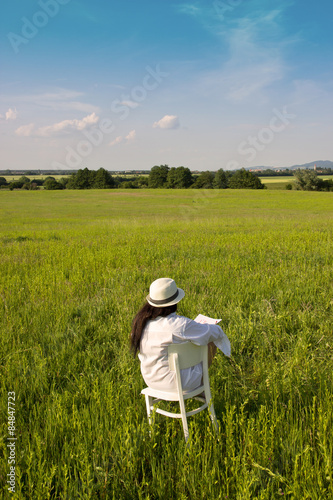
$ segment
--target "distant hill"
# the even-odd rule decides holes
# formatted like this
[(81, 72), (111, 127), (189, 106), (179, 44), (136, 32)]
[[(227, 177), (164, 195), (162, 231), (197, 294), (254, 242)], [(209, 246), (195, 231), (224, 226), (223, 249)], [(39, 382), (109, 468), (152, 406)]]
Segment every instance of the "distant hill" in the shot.
[(299, 169), (313, 168), (316, 164), (317, 168), (333, 168), (333, 161), (325, 160), (326, 161), (320, 160), (300, 165), (295, 165), (288, 168), (291, 170), (295, 170), (301, 168)]
[(333, 161), (325, 160), (318, 160), (312, 162), (299, 165), (297, 165), (281, 167), (263, 166), (247, 167), (246, 170), (283, 170), (287, 169), (291, 170), (304, 169), (313, 169), (316, 164), (317, 169), (328, 168), (333, 168)]

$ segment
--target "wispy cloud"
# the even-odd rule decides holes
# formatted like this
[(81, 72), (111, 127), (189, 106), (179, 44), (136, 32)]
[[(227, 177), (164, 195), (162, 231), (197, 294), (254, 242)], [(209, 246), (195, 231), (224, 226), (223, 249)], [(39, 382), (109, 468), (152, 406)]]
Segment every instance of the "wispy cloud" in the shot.
[(183, 3), (176, 6), (176, 8), (180, 14), (181, 13), (196, 17), (200, 15), (202, 12), (202, 10), (197, 3)]
[(293, 104), (298, 105), (303, 105), (303, 106), (312, 102), (322, 101), (327, 105), (332, 102), (333, 90), (333, 81), (319, 82), (309, 79), (305, 79), (301, 80), (293, 80)]
[[(286, 61), (286, 49), (291, 45), (299, 41), (297, 34), (287, 35), (284, 21), (284, 12), (290, 4), (290, 0), (283, 0), (276, 6), (263, 6), (261, 1), (259, 9), (257, 0), (250, 0), (238, 2), (227, 2), (223, 21), (214, 8), (214, 2), (209, 5), (199, 1), (191, 3), (185, 3), (178, 6), (178, 11), (196, 18), (216, 39), (220, 46), (220, 67), (210, 72), (206, 72), (202, 79), (202, 84), (213, 87), (226, 99), (230, 101), (242, 101), (255, 96), (262, 98), (262, 91), (286, 76), (288, 65)], [(219, 57), (217, 51), (215, 56)]]
[[(280, 32), (279, 19), (280, 12), (276, 9), (268, 13), (264, 13), (254, 18), (246, 17), (237, 20), (237, 25), (229, 31), (227, 42), (229, 46), (229, 58), (223, 68), (223, 74), (227, 97), (231, 100), (240, 101), (259, 93), (273, 83), (283, 78), (286, 71), (286, 65), (284, 61), (283, 47), (277, 39)], [(262, 45), (262, 37), (265, 35), (267, 42)], [(268, 30), (272, 36), (271, 41), (267, 35)]]
[(99, 121), (99, 117), (94, 113), (93, 113), (81, 119), (64, 120), (60, 122), (47, 126), (36, 128), (34, 124), (32, 123), (20, 127), (15, 131), (16, 135), (21, 136), (27, 137), (31, 136), (44, 137), (48, 137), (59, 136), (77, 131), (81, 131), (94, 125)]
[(62, 88), (56, 88), (49, 92), (45, 92), (37, 94), (25, 94), (12, 97), (15, 102), (19, 102), (32, 104), (54, 110), (73, 110), (81, 112), (91, 113), (95, 112), (96, 113), (100, 112), (100, 108), (92, 104), (85, 102), (80, 99), (84, 96), (84, 93)]
[(137, 108), (139, 105), (140, 104), (134, 101), (128, 100), (123, 100), (125, 101), (121, 101), (120, 104), (130, 108), (133, 109)]
[(131, 142), (135, 140), (136, 136), (136, 132), (137, 131), (133, 130), (131, 131), (130, 131), (128, 135), (124, 138), (128, 141), (126, 142)]
[(110, 146), (112, 147), (117, 145), (121, 143), (122, 141), (123, 143), (123, 136), (117, 136), (114, 140), (109, 143)]
[(16, 135), (23, 137), (28, 137), (32, 135), (33, 133), (34, 128), (34, 124), (33, 123), (29, 123), (31, 124), (21, 126), (15, 131)]
[(178, 116), (174, 115), (165, 115), (163, 118), (153, 124), (153, 128), (166, 129), (175, 129), (179, 128), (180, 124)]
[(125, 143), (127, 144), (133, 142), (136, 138), (136, 132), (135, 130), (131, 130), (125, 137), (121, 136), (116, 137), (116, 138), (108, 144), (112, 147), (123, 143)]

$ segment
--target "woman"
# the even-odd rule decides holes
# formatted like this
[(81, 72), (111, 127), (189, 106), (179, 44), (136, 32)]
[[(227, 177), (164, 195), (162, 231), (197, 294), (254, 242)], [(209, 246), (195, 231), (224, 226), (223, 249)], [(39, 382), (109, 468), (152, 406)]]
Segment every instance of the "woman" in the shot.
[[(217, 347), (230, 357), (230, 344), (227, 337), (219, 326), (215, 324), (206, 324), (198, 323), (190, 319), (176, 314), (178, 302), (185, 296), (184, 291), (178, 287), (173, 279), (167, 278), (159, 278), (151, 284), (146, 303), (134, 318), (131, 335), (131, 347), (135, 355), (138, 350), (141, 364), (141, 373), (146, 383), (149, 387), (165, 391), (176, 391), (175, 373), (170, 371), (168, 361), (168, 345), (172, 343), (181, 343), (190, 341), (197, 345), (209, 345), (209, 364), (211, 363)], [(202, 376), (202, 364), (181, 371), (183, 389), (188, 391), (194, 389), (200, 385)]]

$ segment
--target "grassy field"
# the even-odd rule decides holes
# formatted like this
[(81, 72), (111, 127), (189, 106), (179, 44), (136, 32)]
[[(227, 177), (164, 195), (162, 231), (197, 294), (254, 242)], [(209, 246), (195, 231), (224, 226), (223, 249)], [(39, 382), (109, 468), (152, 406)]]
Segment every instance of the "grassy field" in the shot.
[(262, 182), (266, 187), (268, 189), (273, 190), (271, 189), (277, 190), (286, 189), (286, 185), (289, 184), (294, 185), (295, 177), (293, 176), (276, 176), (268, 177), (270, 176), (266, 177), (260, 177), (260, 178)]
[[(0, 498), (34, 499), (236, 499), (332, 499), (333, 359), (332, 355), (333, 293), (333, 199), (331, 193), (266, 190), (150, 190), (42, 191), (4, 191), (0, 193), (1, 304), (0, 403), (1, 416), (0, 461)], [(132, 318), (143, 303), (151, 281), (162, 276), (172, 277), (187, 292), (178, 312), (193, 318), (199, 313), (222, 318), (221, 325), (232, 343), (232, 359), (219, 352), (210, 371), (212, 393), (221, 433), (217, 439), (205, 411), (190, 420), (190, 440), (186, 449), (180, 422), (157, 415), (151, 437), (146, 415), (139, 364), (129, 353), (128, 340)], [(15, 393), (15, 450), (8, 449), (8, 393)], [(15, 494), (8, 493), (9, 458), (15, 454)]]

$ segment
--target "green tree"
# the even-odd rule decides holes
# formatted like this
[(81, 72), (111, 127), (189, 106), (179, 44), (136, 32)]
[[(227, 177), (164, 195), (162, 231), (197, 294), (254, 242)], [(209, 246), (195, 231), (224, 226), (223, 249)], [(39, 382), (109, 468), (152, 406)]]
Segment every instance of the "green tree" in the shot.
[(13, 181), (9, 184), (9, 188), (10, 190), (17, 189), (21, 189), (23, 187), (23, 183), (19, 181)]
[(213, 187), (216, 189), (224, 189), (228, 188), (228, 174), (222, 169), (220, 169), (216, 172), (213, 183)]
[(196, 179), (193, 185), (191, 186), (194, 188), (212, 189), (215, 176), (213, 172), (207, 171), (205, 171), (200, 174)]
[(123, 180), (119, 185), (120, 188), (131, 189), (146, 188), (148, 185), (148, 177), (143, 176), (139, 176), (137, 177), (133, 177), (129, 179), (123, 179)]
[(130, 180), (132, 181), (124, 181), (120, 184), (120, 188), (123, 189), (138, 189), (138, 185), (134, 182), (136, 181)]
[(317, 174), (314, 170), (305, 170), (297, 169), (294, 173), (295, 178), (296, 178), (295, 182), (295, 186), (296, 190), (298, 190), (315, 191), (319, 189), (319, 180)]
[(148, 187), (148, 177), (146, 176), (139, 176), (134, 182), (137, 186), (139, 188), (144, 188)]
[(167, 177), (167, 188), (175, 188), (182, 189), (190, 187), (193, 183), (193, 179), (191, 171), (185, 167), (181, 166), (176, 168), (172, 167), (169, 171)]
[(266, 187), (262, 183), (259, 177), (258, 177), (249, 171), (242, 169), (236, 171), (230, 178), (229, 183), (229, 187), (233, 189), (263, 189)]
[(20, 182), (23, 184), (21, 185), (28, 184), (30, 183), (30, 179), (29, 178), (25, 176), (21, 176), (18, 180), (18, 182)]
[(169, 169), (168, 165), (163, 165), (159, 166), (154, 166), (151, 170), (148, 179), (148, 187), (151, 188), (161, 188), (166, 187), (167, 183), (167, 180)]
[(298, 169), (293, 173), (296, 179), (295, 183), (295, 187), (297, 190), (316, 191), (333, 191), (333, 180), (324, 180), (319, 178), (316, 171), (312, 170), (304, 170)]
[(64, 189), (64, 188), (63, 184), (62, 184), (53, 178), (49, 177), (51, 178), (46, 179), (43, 185), (45, 190), (60, 190)]
[(43, 186), (44, 183), (46, 179), (33, 179), (31, 182), (31, 184), (35, 184), (37, 186)]
[(68, 177), (62, 177), (59, 182), (63, 185), (64, 189), (68, 188), (67, 187), (67, 186), (69, 179)]
[(174, 167), (172, 167), (169, 171), (167, 177), (167, 187), (171, 189), (176, 188), (177, 186), (177, 169)]
[(88, 189), (92, 188), (93, 184), (94, 184), (96, 172), (95, 171), (91, 171), (87, 168), (83, 169), (80, 169), (76, 174), (72, 174), (70, 178), (69, 179), (67, 186), (68, 189)]
[(318, 179), (318, 189), (321, 191), (333, 191), (333, 180), (329, 179), (329, 180)]
[(96, 173), (94, 177), (94, 182), (92, 186), (95, 189), (105, 189), (114, 188), (115, 186), (115, 182), (113, 178), (109, 172), (102, 168), (100, 168)]

